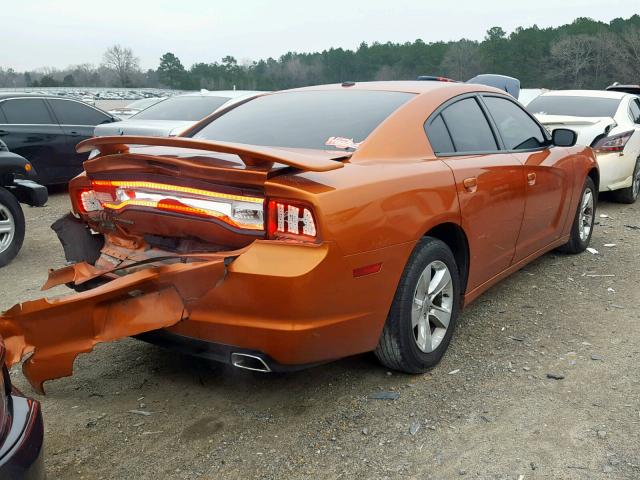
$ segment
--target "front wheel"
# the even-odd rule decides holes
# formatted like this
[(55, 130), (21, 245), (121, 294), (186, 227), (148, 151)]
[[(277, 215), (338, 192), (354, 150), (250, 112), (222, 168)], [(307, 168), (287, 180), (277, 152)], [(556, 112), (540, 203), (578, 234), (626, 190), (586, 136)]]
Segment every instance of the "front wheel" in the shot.
[(25, 225), (24, 216), (20, 205), (16, 198), (7, 190), (0, 187), (0, 267), (7, 265), (18, 253), (23, 243), (25, 231)]
[(567, 253), (575, 254), (583, 252), (589, 245), (593, 231), (597, 201), (597, 191), (593, 180), (589, 177), (587, 177), (584, 184), (578, 207), (570, 233), (570, 238), (568, 242), (559, 249)]
[(458, 270), (453, 253), (445, 243), (435, 238), (425, 237), (418, 243), (405, 268), (375, 353), (380, 362), (388, 368), (409, 373), (423, 373), (437, 364), (443, 356), (450, 342), (460, 310), (461, 284)]

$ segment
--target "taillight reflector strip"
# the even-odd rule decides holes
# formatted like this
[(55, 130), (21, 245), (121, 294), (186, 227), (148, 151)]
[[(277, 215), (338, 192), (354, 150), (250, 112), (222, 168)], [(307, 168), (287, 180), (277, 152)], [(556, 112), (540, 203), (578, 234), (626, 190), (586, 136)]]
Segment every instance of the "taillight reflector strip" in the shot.
[(86, 214), (107, 209), (119, 211), (131, 207), (142, 207), (206, 218), (218, 219), (235, 228), (257, 231), (264, 231), (264, 198), (233, 194), (154, 182), (140, 181), (95, 180), (91, 182), (92, 189), (82, 189), (77, 192), (77, 207), (80, 213)]
[(95, 187), (108, 187), (128, 189), (139, 189), (163, 191), (174, 193), (183, 193), (201, 196), (256, 203), (263, 203), (263, 198), (238, 195), (199, 189), (175, 185), (152, 182), (140, 181), (120, 181), (98, 180), (93, 180), (91, 184)]
[(104, 208), (115, 210), (119, 210), (128, 207), (141, 207), (154, 208), (159, 210), (179, 213), (207, 218), (217, 218), (235, 227), (244, 229), (259, 230), (263, 229), (263, 225), (245, 224), (235, 221), (228, 216), (218, 211), (193, 207), (181, 204), (177, 201), (169, 201), (165, 200), (157, 201), (139, 200), (133, 199), (131, 200), (126, 200), (117, 204), (111, 203), (104, 203)]

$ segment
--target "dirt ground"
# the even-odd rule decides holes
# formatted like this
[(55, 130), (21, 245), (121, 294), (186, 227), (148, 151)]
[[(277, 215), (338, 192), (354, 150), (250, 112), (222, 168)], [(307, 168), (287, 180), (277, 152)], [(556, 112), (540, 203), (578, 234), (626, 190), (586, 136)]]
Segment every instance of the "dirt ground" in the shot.
[[(599, 216), (592, 244), (599, 254), (548, 254), (489, 291), (465, 311), (444, 361), (428, 375), (413, 376), (391, 373), (378, 365), (372, 355), (363, 355), (290, 375), (256, 374), (210, 365), (131, 339), (103, 345), (76, 360), (74, 377), (48, 382), (46, 396), (36, 396), (42, 403), (46, 427), (46, 463), (49, 479), (284, 479), (592, 479), (639, 479), (640, 471), (640, 229), (625, 226), (640, 227), (640, 203), (632, 206), (601, 202)], [(56, 193), (44, 209), (27, 208), (27, 238), (20, 256), (0, 273), (0, 308), (9, 308), (15, 301), (38, 297), (48, 268), (63, 265), (62, 250), (48, 225), (68, 209), (66, 194)], [(26, 393), (34, 394), (18, 368), (12, 369), (13, 382)], [(398, 392), (397, 400), (376, 400), (369, 397), (379, 391)], [(547, 378), (548, 373), (565, 375), (561, 381)]]

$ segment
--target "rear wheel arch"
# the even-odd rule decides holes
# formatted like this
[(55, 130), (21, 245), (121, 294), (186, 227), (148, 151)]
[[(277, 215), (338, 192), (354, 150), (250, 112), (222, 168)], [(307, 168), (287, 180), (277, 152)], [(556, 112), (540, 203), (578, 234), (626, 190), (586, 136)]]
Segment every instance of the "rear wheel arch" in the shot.
[(446, 222), (433, 227), (424, 234), (424, 237), (430, 237), (438, 239), (445, 243), (453, 253), (459, 272), (461, 284), (461, 294), (464, 295), (466, 291), (470, 262), (470, 256), (468, 239), (466, 234), (460, 225), (450, 222)]

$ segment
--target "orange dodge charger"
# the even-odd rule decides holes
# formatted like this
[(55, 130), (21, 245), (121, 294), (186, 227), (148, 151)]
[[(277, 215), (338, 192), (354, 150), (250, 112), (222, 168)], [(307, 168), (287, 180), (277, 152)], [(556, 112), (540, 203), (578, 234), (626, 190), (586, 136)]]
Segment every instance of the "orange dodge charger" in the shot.
[(71, 375), (74, 357), (91, 350), (96, 343), (131, 336), (251, 370), (276, 371), (299, 368), (373, 350), (386, 367), (416, 374), (435, 366), (446, 351), (462, 307), (503, 278), (549, 250), (560, 248), (571, 253), (581, 252), (590, 244), (600, 175), (590, 148), (575, 146), (576, 134), (561, 128), (549, 134), (519, 103), (499, 89), (463, 83), (403, 81), (326, 85), (265, 94), (208, 117), (181, 137), (96, 137), (78, 144), (78, 152), (95, 152), (69, 187), (73, 213), (54, 223), (70, 266), (51, 272), (44, 289), (65, 283), (79, 293), (18, 304), (0, 316), (0, 333), (6, 340), (9, 365), (26, 358), (22, 369), (35, 388), (41, 391), (45, 380)]

